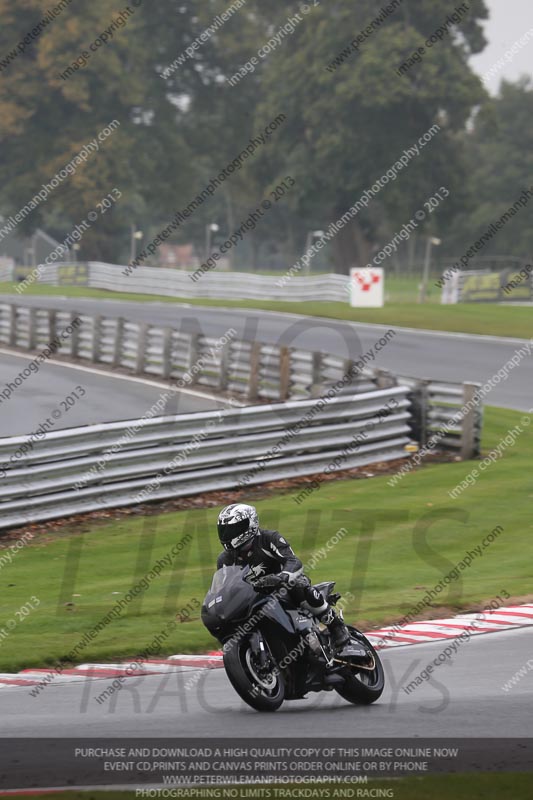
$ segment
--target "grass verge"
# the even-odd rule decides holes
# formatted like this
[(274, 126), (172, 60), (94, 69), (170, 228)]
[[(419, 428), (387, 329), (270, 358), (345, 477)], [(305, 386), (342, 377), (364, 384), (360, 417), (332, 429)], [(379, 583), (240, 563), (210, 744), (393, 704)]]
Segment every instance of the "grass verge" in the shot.
[[(531, 515), (531, 453), (533, 435), (522, 421), (532, 419), (508, 410), (487, 409), (484, 439), (485, 452), (497, 445), (514, 425), (522, 424), (525, 432), (455, 501), (447, 493), (473, 469), (473, 462), (426, 466), (405, 476), (396, 486), (389, 486), (387, 477), (329, 482), (299, 505), (293, 500), (298, 491), (256, 501), (263, 527), (281, 529), (306, 564), (313, 558), (316, 567), (308, 572), (314, 582), (335, 578), (342, 593), (354, 593), (345, 613), (348, 621), (365, 626), (401, 618), (490, 532), (500, 525), (504, 530), (437, 599), (431, 616), (471, 606), (505, 592), (514, 597), (531, 593), (531, 568), (527, 554), (533, 527)], [(0, 671), (9, 671), (52, 663), (65, 656), (158, 562), (165, 564), (160, 574), (87, 644), (79, 655), (79, 662), (114, 660), (139, 654), (177, 613), (181, 621), (161, 649), (166, 653), (206, 651), (216, 645), (201, 623), (198, 609), (210, 581), (219, 549), (215, 528), (217, 508), (197, 509), (145, 517), (126, 517), (110, 522), (86, 522), (38, 535), (0, 569)], [(192, 538), (174, 559), (166, 559), (173, 545), (185, 536)], [(348, 532), (322, 555), (318, 553), (342, 526)], [(35, 596), (40, 604), (28, 613), (20, 611)], [(3, 536), (4, 547), (14, 544)]]
[[(378, 780), (369, 782), (366, 786), (339, 785), (307, 785), (307, 788), (322, 791), (322, 798), (347, 797), (392, 797), (396, 800), (531, 800), (531, 773), (490, 773), (429, 776), (394, 780)], [(102, 790), (42, 793), (37, 790), (24, 795), (49, 800), (91, 800), (96, 797), (102, 800), (133, 800), (136, 796), (134, 791)], [(265, 794), (255, 794), (256, 797), (286, 798), (302, 796), (294, 786), (294, 792), (288, 784), (278, 786), (270, 785), (262, 787)], [(237, 798), (251, 797), (250, 787), (238, 786), (236, 794), (230, 796)], [(202, 799), (198, 789), (188, 795), (185, 789), (181, 789), (180, 797)], [(342, 794), (343, 788), (348, 790), (351, 794)], [(220, 796), (225, 796), (221, 787)], [(335, 795), (335, 789), (341, 790)]]
[(250, 308), (292, 313), (347, 321), (462, 333), (492, 335), (528, 339), (533, 336), (533, 309), (529, 307), (477, 303), (471, 304), (441, 305), (434, 302), (422, 305), (407, 299), (412, 296), (406, 287), (406, 281), (389, 279), (392, 285), (388, 293), (391, 299), (383, 308), (371, 309), (351, 308), (348, 303), (332, 302), (296, 302), (245, 300), (182, 299), (163, 296), (114, 292), (83, 287), (53, 287), (41, 284), (31, 285), (22, 296), (15, 293), (15, 284), (0, 284), (0, 294), (13, 294), (19, 303), (24, 304), (24, 295), (57, 296), (100, 298), (141, 302), (174, 302), (207, 307)]

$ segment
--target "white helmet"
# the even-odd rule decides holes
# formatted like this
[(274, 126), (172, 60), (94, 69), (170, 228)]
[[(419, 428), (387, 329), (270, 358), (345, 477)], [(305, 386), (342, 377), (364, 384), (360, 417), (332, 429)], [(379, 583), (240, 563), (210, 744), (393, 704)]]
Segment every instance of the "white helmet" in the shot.
[(241, 503), (236, 503), (225, 507), (219, 514), (217, 525), (219, 538), (221, 543), (226, 550), (233, 550), (238, 549), (255, 537), (259, 530), (259, 524), (257, 512), (254, 506)]

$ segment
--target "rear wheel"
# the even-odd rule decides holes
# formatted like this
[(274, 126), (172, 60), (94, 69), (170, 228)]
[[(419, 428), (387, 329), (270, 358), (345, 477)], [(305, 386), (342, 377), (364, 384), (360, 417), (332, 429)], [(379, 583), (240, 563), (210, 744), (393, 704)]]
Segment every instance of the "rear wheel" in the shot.
[(379, 656), (372, 645), (364, 635), (351, 626), (347, 626), (354, 644), (363, 645), (368, 654), (368, 659), (365, 663), (358, 659), (346, 659), (347, 664), (343, 674), (345, 678), (345, 684), (335, 690), (346, 700), (355, 704), (371, 704), (380, 698), (384, 688), (384, 671)]
[(234, 643), (223, 655), (224, 665), (228, 677), (234, 688), (243, 700), (253, 708), (259, 711), (275, 711), (282, 705), (285, 695), (285, 687), (283, 678), (277, 667), (266, 642), (267, 654), (267, 661), (266, 665), (261, 665), (252, 649), (249, 638)]

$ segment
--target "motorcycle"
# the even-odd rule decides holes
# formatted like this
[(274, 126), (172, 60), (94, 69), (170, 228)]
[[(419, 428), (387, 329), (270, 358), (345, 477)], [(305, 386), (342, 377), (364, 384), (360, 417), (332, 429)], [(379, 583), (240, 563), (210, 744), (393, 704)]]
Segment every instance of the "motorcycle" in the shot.
[[(384, 671), (378, 655), (366, 637), (353, 626), (348, 626), (351, 640), (336, 653), (328, 629), (304, 608), (294, 605), (281, 579), (275, 574), (257, 579), (248, 566), (224, 566), (215, 573), (201, 609), (202, 623), (223, 646), (223, 662), (228, 677), (235, 690), (246, 703), (258, 711), (275, 711), (287, 700), (303, 699), (308, 692), (335, 691), (346, 700), (355, 704), (371, 704), (381, 696), (384, 688)], [(315, 586), (330, 605), (336, 605), (342, 596), (334, 591), (335, 582), (323, 582)]]

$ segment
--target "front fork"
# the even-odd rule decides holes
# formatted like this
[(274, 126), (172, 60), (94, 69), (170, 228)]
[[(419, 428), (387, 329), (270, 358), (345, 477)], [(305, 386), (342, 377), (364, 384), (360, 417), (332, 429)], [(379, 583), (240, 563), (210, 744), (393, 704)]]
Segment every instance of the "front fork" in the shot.
[(268, 656), (263, 637), (260, 631), (254, 631), (250, 637), (250, 643), (252, 651), (257, 660), (258, 665), (263, 668), (267, 666), (268, 662)]

